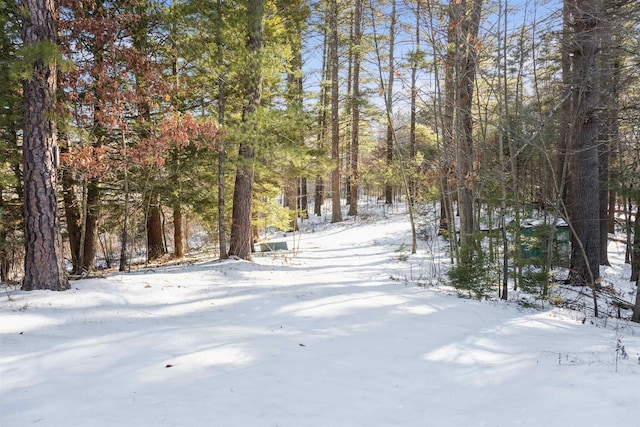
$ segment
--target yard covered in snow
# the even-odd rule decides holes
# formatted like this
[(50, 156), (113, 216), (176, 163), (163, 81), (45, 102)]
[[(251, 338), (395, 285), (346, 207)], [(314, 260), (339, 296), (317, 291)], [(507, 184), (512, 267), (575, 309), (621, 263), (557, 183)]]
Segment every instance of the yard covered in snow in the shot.
[[(0, 303), (0, 423), (1, 427), (44, 426), (74, 427), (156, 426), (325, 426), (633, 426), (640, 422), (640, 325), (613, 318), (593, 319), (581, 312), (560, 308), (532, 309), (511, 301), (478, 301), (458, 297), (451, 288), (430, 280), (417, 287), (421, 279), (442, 275), (449, 261), (444, 243), (421, 242), (417, 256), (406, 255), (411, 240), (406, 213), (397, 212), (331, 225), (322, 221), (306, 223), (304, 233), (285, 237), (291, 251), (256, 256), (254, 263), (239, 260), (207, 261), (149, 269), (72, 282), (72, 290), (63, 293), (25, 292), (5, 287)], [(636, 287), (624, 278), (625, 270), (615, 246), (605, 275), (630, 292)]]

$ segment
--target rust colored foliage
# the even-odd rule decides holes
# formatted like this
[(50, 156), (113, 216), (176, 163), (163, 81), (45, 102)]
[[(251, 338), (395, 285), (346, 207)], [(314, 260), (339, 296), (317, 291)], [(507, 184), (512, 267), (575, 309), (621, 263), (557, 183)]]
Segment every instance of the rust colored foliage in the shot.
[(129, 150), (130, 161), (135, 165), (144, 166), (153, 166), (162, 167), (167, 154), (172, 150), (185, 148), (190, 145), (194, 145), (197, 150), (219, 151), (223, 148), (219, 144), (222, 132), (212, 121), (199, 121), (189, 114), (168, 114), (157, 129), (152, 132), (153, 136), (143, 139), (134, 147)]
[[(164, 124), (154, 131), (154, 121), (171, 111), (172, 86), (162, 73), (166, 66), (153, 51), (153, 28), (147, 28), (146, 2), (138, 0), (120, 1), (95, 1), (61, 0), (58, 21), (63, 52), (73, 66), (60, 76), (62, 114), (69, 118), (70, 125), (69, 143), (62, 161), (84, 179), (102, 176), (125, 165), (143, 167), (154, 164), (162, 167), (168, 144), (166, 135), (172, 124)], [(204, 131), (196, 131), (186, 123), (178, 123), (190, 137), (204, 135)], [(178, 144), (185, 144), (183, 136), (176, 134)], [(123, 144), (124, 134), (127, 142)]]
[(107, 153), (106, 147), (100, 147), (86, 146), (84, 147), (77, 147), (62, 155), (61, 160), (64, 165), (73, 167), (82, 179), (91, 179), (103, 176), (110, 171), (111, 167)]

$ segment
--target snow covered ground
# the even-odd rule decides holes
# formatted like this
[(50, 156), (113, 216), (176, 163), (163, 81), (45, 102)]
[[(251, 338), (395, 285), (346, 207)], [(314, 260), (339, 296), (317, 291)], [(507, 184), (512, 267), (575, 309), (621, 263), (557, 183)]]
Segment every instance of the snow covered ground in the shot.
[[(510, 302), (468, 300), (458, 297), (445, 286), (415, 286), (415, 282), (432, 276), (447, 257), (430, 243), (421, 242), (418, 256), (407, 257), (410, 241), (408, 217), (400, 212), (381, 217), (346, 221), (340, 225), (308, 224), (308, 232), (285, 239), (298, 252), (279, 252), (255, 258), (255, 263), (236, 260), (202, 262), (183, 266), (170, 266), (72, 282), (73, 289), (64, 293), (4, 291), (0, 301), (0, 423), (2, 427), (42, 426), (65, 427), (164, 426), (321, 427), (378, 426), (637, 426), (640, 419), (640, 326), (622, 320), (592, 321), (581, 313), (558, 308), (538, 311)], [(609, 273), (622, 276), (620, 262)]]

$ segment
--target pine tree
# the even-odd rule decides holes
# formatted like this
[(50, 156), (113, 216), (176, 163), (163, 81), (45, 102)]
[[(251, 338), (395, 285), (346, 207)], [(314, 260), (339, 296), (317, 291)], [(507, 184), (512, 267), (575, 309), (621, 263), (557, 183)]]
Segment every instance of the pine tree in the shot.
[(57, 13), (54, 0), (23, 0), (24, 17), (22, 34), (28, 59), (28, 76), (23, 83), (24, 105), (23, 159), (24, 177), (25, 223), (25, 253), (23, 290), (45, 289), (61, 291), (70, 288), (64, 264), (62, 240), (59, 227), (56, 179), (56, 126), (53, 119), (56, 102), (58, 49), (56, 40), (55, 17)]
[(254, 168), (257, 139), (255, 117), (262, 97), (262, 68), (261, 59), (264, 0), (248, 0), (247, 7), (247, 48), (249, 56), (244, 83), (244, 100), (242, 117), (245, 139), (240, 143), (233, 198), (232, 224), (230, 238), (229, 254), (248, 260), (252, 259), (252, 207)]

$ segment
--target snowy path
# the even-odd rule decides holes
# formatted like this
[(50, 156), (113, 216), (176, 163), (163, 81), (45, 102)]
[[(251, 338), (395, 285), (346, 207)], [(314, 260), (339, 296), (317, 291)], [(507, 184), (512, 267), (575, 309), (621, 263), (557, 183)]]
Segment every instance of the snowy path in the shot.
[[(346, 426), (633, 426), (640, 417), (640, 337), (637, 329), (621, 321), (617, 329), (582, 325), (571, 313), (527, 311), (514, 304), (472, 301), (406, 284), (401, 278), (408, 273), (408, 262), (398, 261), (398, 250), (409, 243), (408, 224), (401, 214), (377, 222), (333, 227), (303, 235), (298, 254), (258, 257), (255, 264), (239, 261), (212, 262), (184, 267), (171, 267), (72, 283), (76, 289), (60, 294), (11, 292), (0, 300), (0, 427), (20, 427), (29, 425), (62, 427), (161, 426)], [(619, 339), (629, 357), (616, 363), (616, 346)]]

